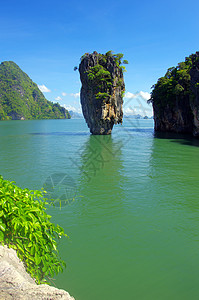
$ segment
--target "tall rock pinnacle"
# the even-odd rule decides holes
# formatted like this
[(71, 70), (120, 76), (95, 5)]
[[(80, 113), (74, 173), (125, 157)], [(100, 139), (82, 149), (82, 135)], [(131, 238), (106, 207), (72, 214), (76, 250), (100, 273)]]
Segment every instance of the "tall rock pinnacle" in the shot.
[[(123, 67), (120, 65), (121, 63), (122, 54), (117, 54), (113, 55), (111, 51), (110, 51), (105, 54), (100, 54), (95, 51), (91, 54), (87, 53), (82, 56), (79, 68), (81, 82), (82, 84), (80, 96), (83, 114), (91, 133), (95, 135), (110, 135), (114, 124), (122, 123), (123, 113), (122, 107), (123, 103), (123, 96), (125, 89), (123, 74)], [(123, 63), (128, 63), (127, 61), (123, 61)]]

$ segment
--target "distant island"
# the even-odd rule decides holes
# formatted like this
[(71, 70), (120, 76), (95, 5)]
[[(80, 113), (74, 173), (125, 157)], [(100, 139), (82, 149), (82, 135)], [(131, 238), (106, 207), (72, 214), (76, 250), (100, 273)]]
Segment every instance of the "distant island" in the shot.
[(69, 110), (69, 115), (70, 113), (71, 118), (79, 119), (83, 118), (83, 115), (80, 113), (76, 112), (72, 110)]
[(17, 120), (40, 119), (70, 119), (71, 117), (69, 113), (65, 108), (60, 106), (59, 103), (54, 103), (47, 100), (39, 89), (36, 83), (33, 82), (28, 75), (21, 70), (17, 64), (11, 61), (5, 61), (0, 64), (0, 120)]
[(125, 113), (124, 118), (131, 119), (153, 119), (153, 116), (146, 116), (148, 115), (143, 116), (139, 114), (126, 114)]
[(155, 131), (183, 133), (188, 133), (199, 138), (199, 51), (185, 58), (185, 62), (178, 63), (178, 66), (174, 67), (168, 69), (164, 77), (159, 78), (156, 84), (151, 88), (153, 88), (149, 102), (153, 104), (154, 115)]

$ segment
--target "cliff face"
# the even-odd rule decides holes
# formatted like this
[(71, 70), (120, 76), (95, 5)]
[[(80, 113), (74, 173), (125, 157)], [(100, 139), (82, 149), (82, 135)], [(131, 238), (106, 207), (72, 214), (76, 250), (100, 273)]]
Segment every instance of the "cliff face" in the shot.
[(199, 51), (185, 59), (185, 62), (179, 63), (177, 67), (168, 69), (168, 70), (164, 77), (160, 78), (157, 83), (153, 86), (153, 90), (151, 94), (151, 98), (149, 101), (153, 104), (155, 128), (156, 131), (164, 131), (180, 133), (189, 133), (195, 136), (199, 136)]
[(81, 82), (82, 84), (80, 96), (83, 114), (91, 133), (97, 135), (104, 135), (111, 134), (112, 129), (114, 124), (122, 123), (123, 113), (122, 107), (123, 103), (123, 95), (125, 88), (122, 68), (115, 57), (112, 55), (104, 55), (94, 52), (91, 54), (85, 54), (82, 58), (79, 68)]
[(193, 135), (199, 137), (199, 52), (197, 52), (195, 56), (195, 62), (190, 72), (191, 80), (190, 84), (191, 90), (193, 95), (190, 100), (190, 106), (192, 111), (193, 117)]
[(168, 104), (165, 105), (163, 109), (160, 109), (160, 107), (154, 103), (153, 105), (154, 117), (154, 122), (155, 130), (158, 131), (166, 132), (171, 131), (169, 132), (184, 133), (191, 133), (193, 130), (193, 117), (188, 97), (183, 98), (178, 100), (175, 100), (174, 105)]
[(70, 118), (70, 115), (66, 109), (62, 107), (57, 103), (53, 103), (47, 100), (39, 89), (37, 85), (30, 79), (28, 75), (21, 70), (18, 65), (11, 61), (5, 61), (0, 64), (0, 120), (8, 120), (41, 119), (60, 119)]

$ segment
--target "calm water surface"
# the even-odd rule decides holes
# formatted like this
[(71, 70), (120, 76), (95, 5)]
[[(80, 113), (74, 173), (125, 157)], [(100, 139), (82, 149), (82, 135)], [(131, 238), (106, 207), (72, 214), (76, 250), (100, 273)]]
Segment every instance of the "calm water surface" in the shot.
[(71, 238), (60, 241), (59, 247), (61, 256), (68, 264), (64, 272), (55, 278), (57, 287), (65, 289), (78, 300), (113, 300), (125, 299), (148, 300), (178, 300), (199, 299), (199, 151), (199, 141), (184, 136), (168, 135), (153, 135), (153, 120), (125, 120), (123, 125), (115, 127), (111, 136), (90, 136), (84, 120), (10, 121), (0, 122), (0, 172), (5, 179), (14, 180), (19, 186), (39, 190), (49, 178), (53, 179), (57, 189), (56, 194), (66, 192), (75, 196), (75, 201), (69, 205), (64, 204), (61, 210), (56, 207), (50, 209), (49, 213), (53, 216), (52, 220), (64, 227), (65, 231)]

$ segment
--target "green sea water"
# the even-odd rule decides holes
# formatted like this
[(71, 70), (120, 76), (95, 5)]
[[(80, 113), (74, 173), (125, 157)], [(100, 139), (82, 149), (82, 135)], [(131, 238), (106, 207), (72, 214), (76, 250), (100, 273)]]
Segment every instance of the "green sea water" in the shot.
[[(9, 121), (0, 122), (0, 172), (5, 179), (13, 180), (22, 188), (39, 189), (46, 185), (47, 189), (51, 180), (55, 188), (54, 196), (63, 200), (61, 210), (57, 206), (49, 210), (53, 221), (61, 225), (70, 238), (59, 242), (60, 255), (66, 262), (67, 266), (63, 273), (54, 278), (56, 286), (65, 289), (78, 300), (118, 300), (122, 299), (149, 300), (178, 300), (199, 299), (199, 141), (193, 138), (171, 134), (153, 134), (153, 120), (139, 120), (125, 119), (123, 126), (115, 126), (111, 136), (91, 136), (83, 119), (69, 120)], [(64, 201), (64, 197), (74, 197), (74, 201)]]

